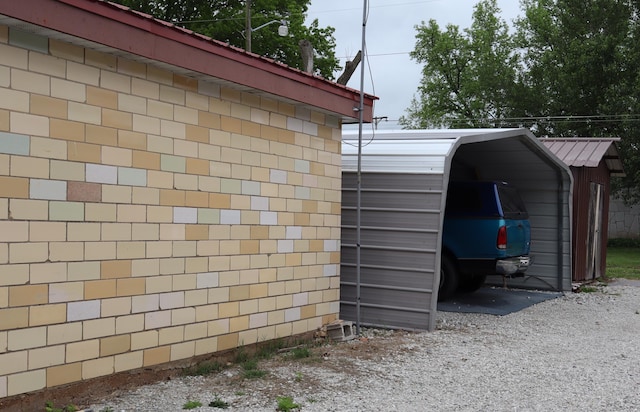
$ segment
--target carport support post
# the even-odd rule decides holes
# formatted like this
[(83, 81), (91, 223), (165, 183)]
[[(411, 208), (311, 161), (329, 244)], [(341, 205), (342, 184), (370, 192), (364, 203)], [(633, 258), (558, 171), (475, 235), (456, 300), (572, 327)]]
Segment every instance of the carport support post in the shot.
[[(360, 83), (360, 96), (358, 111), (359, 122), (357, 166), (357, 193), (356, 216), (356, 335), (360, 336), (360, 285), (361, 269), (360, 265), (361, 257), (361, 236), (360, 232), (361, 220), (361, 168), (362, 146), (363, 123), (364, 101), (364, 64), (361, 64)], [(362, 46), (361, 50), (364, 55), (365, 49), (366, 44), (365, 39), (367, 12), (367, 0), (364, 0), (363, 7), (362, 36)]]

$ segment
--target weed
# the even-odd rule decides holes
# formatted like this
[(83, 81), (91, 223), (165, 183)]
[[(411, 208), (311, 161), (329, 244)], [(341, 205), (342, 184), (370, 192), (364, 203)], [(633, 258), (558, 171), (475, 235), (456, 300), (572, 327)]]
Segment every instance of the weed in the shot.
[(209, 403), (208, 406), (211, 407), (215, 408), (226, 409), (229, 407), (229, 403), (223, 400), (216, 394), (214, 396), (214, 400)]
[(217, 362), (205, 362), (192, 367), (186, 369), (182, 374), (189, 376), (203, 376), (219, 372), (225, 367), (222, 363), (215, 361)]
[(262, 370), (258, 369), (258, 363), (256, 359), (250, 359), (241, 364), (244, 371), (243, 374), (244, 378), (248, 379), (252, 379), (264, 377), (267, 372)]
[(311, 352), (309, 348), (307, 347), (297, 347), (292, 350), (291, 354), (294, 359), (299, 359), (308, 358), (311, 356)]
[(248, 361), (249, 359), (249, 355), (245, 350), (243, 347), (239, 348), (236, 354), (235, 361), (235, 363), (240, 364), (241, 364)]
[(234, 394), (237, 396), (244, 396), (245, 394), (245, 392), (243, 391), (236, 391)]
[(598, 292), (598, 288), (594, 287), (594, 286), (583, 285), (579, 287), (578, 292), (583, 293), (593, 293)]
[(198, 401), (188, 401), (183, 405), (182, 409), (188, 410), (197, 408), (203, 405), (202, 404), (202, 403)]
[(284, 397), (278, 397), (277, 400), (277, 411), (287, 412), (300, 408), (300, 405), (294, 403), (293, 399), (294, 398), (282, 396)]
[(52, 401), (47, 401), (45, 404), (45, 412), (74, 412), (78, 411), (78, 408), (74, 405), (70, 404), (62, 408), (59, 408), (55, 407)]
[(606, 277), (610, 279), (615, 278), (640, 279), (640, 250), (636, 247), (614, 247), (610, 246), (607, 250), (607, 258)]
[(106, 407), (99, 410), (101, 411), (98, 412), (114, 412), (114, 409), (110, 407)]
[(303, 377), (302, 373), (301, 372), (297, 372), (295, 377), (295, 381), (297, 382), (301, 382)]

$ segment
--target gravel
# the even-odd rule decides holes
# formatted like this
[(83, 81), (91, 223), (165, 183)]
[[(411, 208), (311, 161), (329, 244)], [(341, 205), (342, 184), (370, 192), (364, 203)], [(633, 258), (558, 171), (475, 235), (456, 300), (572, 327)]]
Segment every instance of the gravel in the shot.
[(91, 406), (94, 411), (181, 411), (186, 401), (200, 401), (203, 406), (192, 410), (217, 411), (208, 403), (217, 398), (229, 403), (228, 411), (275, 411), (278, 396), (290, 396), (302, 411), (552, 411), (640, 411), (640, 287), (614, 284), (599, 286), (594, 293), (570, 293), (506, 316), (439, 312), (436, 332), (414, 332), (364, 329), (358, 339), (337, 343), (326, 343), (312, 348), (312, 356), (295, 360), (291, 351), (259, 362), (259, 369), (268, 372), (265, 377), (246, 380), (239, 365), (232, 365), (220, 372), (203, 377), (183, 377), (137, 388), (121, 389)]

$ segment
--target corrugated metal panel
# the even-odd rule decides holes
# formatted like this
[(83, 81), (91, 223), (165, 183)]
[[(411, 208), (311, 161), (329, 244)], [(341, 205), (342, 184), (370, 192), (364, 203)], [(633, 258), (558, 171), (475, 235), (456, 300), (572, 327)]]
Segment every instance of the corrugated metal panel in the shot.
[[(509, 181), (520, 189), (531, 216), (533, 241), (531, 250), (535, 260), (525, 279), (508, 280), (510, 286), (568, 291), (571, 286), (571, 176), (567, 167), (526, 129), (477, 130), (469, 129), (438, 131), (384, 131), (364, 134), (362, 141), (361, 172), (360, 315), (362, 324), (408, 328), (433, 329), (439, 274), (442, 213), (449, 178), (456, 179), (468, 178)], [(341, 282), (341, 317), (356, 320), (356, 202), (357, 134), (345, 132), (343, 147), (343, 196)], [(495, 283), (503, 284), (500, 277)]]
[(540, 140), (545, 146), (568, 166), (575, 167), (589, 167), (593, 168), (598, 167), (603, 158), (612, 176), (624, 176), (624, 172), (623, 167), (617, 147), (615, 143), (621, 140), (618, 138), (542, 138)]

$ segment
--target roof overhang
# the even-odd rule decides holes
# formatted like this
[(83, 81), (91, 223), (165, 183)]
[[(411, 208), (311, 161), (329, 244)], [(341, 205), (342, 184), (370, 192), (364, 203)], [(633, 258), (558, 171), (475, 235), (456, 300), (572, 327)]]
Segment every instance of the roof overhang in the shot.
[[(360, 92), (355, 90), (228, 45), (116, 4), (98, 0), (31, 0), (27, 1), (0, 1), (0, 24), (5, 25), (98, 51), (157, 66), (173, 72), (201, 80), (214, 81), (232, 88), (284, 101), (340, 117), (343, 122), (352, 123), (359, 120)], [(364, 94), (363, 122), (371, 122), (375, 96)]]
[(625, 174), (621, 158), (616, 143), (622, 139), (618, 138), (602, 138), (576, 137), (574, 138), (541, 138), (540, 140), (546, 147), (566, 164), (571, 167), (598, 167), (600, 162), (604, 160), (611, 176), (623, 177)]

